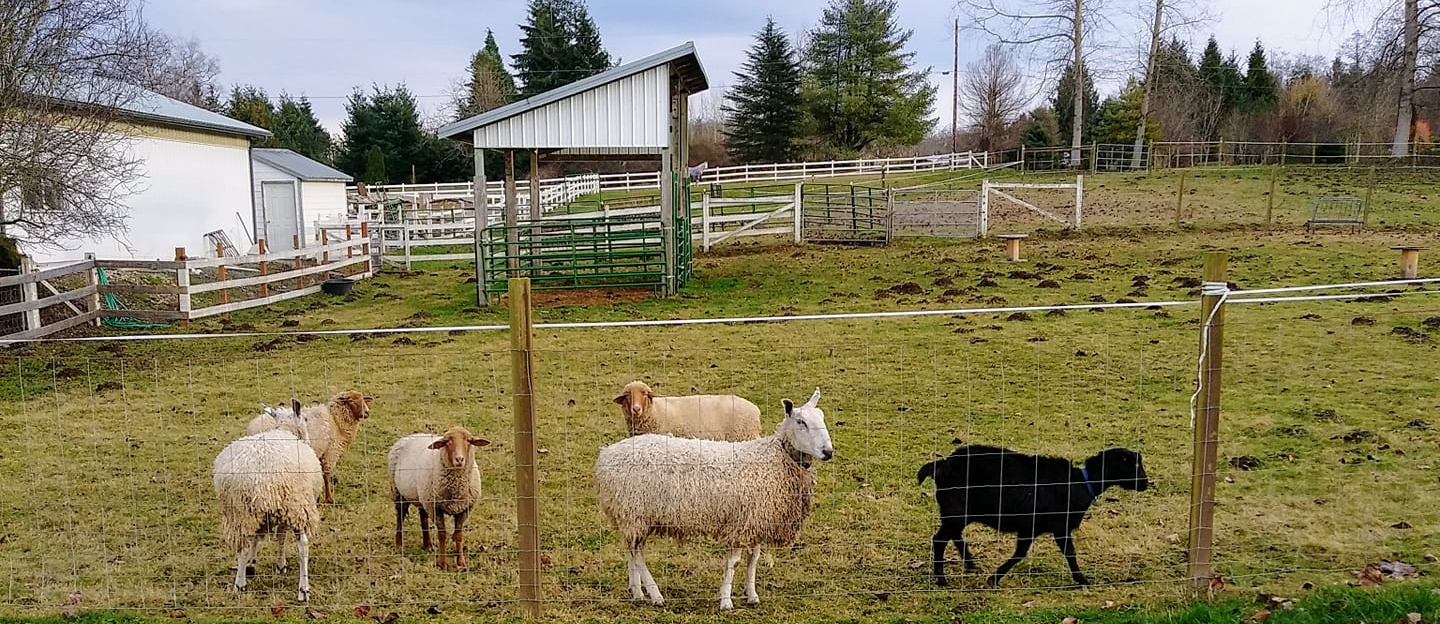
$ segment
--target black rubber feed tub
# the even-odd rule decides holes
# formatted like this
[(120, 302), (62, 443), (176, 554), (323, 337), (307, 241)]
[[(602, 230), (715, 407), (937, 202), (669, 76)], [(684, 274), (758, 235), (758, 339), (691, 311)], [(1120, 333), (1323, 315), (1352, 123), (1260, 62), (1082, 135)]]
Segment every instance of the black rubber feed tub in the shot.
[(354, 286), (355, 280), (348, 278), (331, 278), (322, 282), (321, 286), (323, 292), (332, 295), (344, 296), (349, 294)]

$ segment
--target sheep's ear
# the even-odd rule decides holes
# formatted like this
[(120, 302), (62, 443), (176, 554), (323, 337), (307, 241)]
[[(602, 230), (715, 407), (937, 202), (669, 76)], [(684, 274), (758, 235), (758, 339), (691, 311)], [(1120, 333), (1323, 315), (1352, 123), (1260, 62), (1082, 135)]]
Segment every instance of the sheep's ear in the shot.
[(792, 401), (788, 399), (782, 399), (782, 404), (784, 408), (785, 416), (788, 418), (792, 416), (793, 414), (794, 405)]
[(431, 443), (428, 447), (429, 449), (436, 450), (443, 448), (447, 445), (447, 440), (443, 437)]
[(820, 397), (820, 389), (817, 387), (813, 394), (805, 404), (806, 407), (815, 407), (818, 405), (818, 401)]
[(491, 441), (481, 438), (475, 437), (471, 437), (468, 441), (472, 446), (479, 447), (484, 447), (489, 445)]
[(298, 416), (300, 415), (302, 408), (301, 403), (296, 398), (292, 398), (291, 408), (295, 415)]
[(367, 407), (368, 407), (373, 400), (375, 398), (373, 397), (365, 396), (367, 397), (363, 397), (363, 401)]
[(627, 401), (628, 397), (628, 393), (621, 393), (614, 398), (613, 402), (618, 405), (625, 405)]

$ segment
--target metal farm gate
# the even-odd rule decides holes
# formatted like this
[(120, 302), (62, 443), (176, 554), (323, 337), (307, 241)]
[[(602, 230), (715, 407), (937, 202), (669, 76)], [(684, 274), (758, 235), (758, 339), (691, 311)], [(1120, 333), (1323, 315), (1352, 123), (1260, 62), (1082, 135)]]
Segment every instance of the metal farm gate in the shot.
[(806, 183), (802, 185), (801, 229), (803, 241), (811, 243), (883, 244), (890, 240), (887, 189), (851, 184)]
[(890, 216), (892, 237), (978, 237), (984, 234), (986, 226), (978, 191), (971, 189), (896, 189), (891, 192)]

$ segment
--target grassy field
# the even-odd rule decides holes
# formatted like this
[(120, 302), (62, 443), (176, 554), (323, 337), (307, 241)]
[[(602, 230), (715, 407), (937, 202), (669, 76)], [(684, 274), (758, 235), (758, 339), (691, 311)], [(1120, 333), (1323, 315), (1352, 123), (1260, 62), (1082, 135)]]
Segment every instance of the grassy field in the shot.
[[(596, 513), (590, 476), (596, 450), (624, 435), (612, 398), (622, 384), (639, 377), (665, 393), (732, 392), (752, 398), (774, 423), (781, 398), (803, 399), (818, 385), (837, 450), (836, 460), (818, 466), (817, 506), (798, 543), (759, 572), (761, 604), (722, 619), (876, 622), (1026, 617), (1116, 604), (1166, 610), (1190, 598), (1184, 570), (1190, 465), (1189, 397), (1194, 385), (1198, 308), (947, 315), (913, 318), (647, 328), (537, 330), (536, 364), (546, 610), (556, 620), (712, 622), (723, 552), (713, 544), (655, 541), (647, 557), (670, 602), (663, 610), (628, 604), (621, 545)], [(235, 555), (221, 544), (209, 473), (212, 459), (264, 401), (274, 404), (294, 395), (311, 402), (355, 386), (377, 397), (371, 418), (340, 465), (338, 490), (311, 553), (315, 609), (339, 616), (359, 606), (432, 622), (513, 617), (516, 582), (508, 336), (494, 331), (424, 331), (428, 327), (504, 323), (506, 311), (475, 309), (469, 268), (437, 264), (360, 283), (350, 298), (313, 297), (195, 324), (198, 332), (398, 328), (402, 333), (220, 337), (202, 339), (29, 345), (8, 350), (0, 386), (0, 510), (0, 616), (54, 615), (72, 592), (82, 593), (80, 608), (137, 610), (163, 618), (176, 609), (195, 619), (269, 619), (271, 605), (293, 601), (295, 575), (273, 573), (274, 546), (261, 548), (260, 575), (243, 596), (228, 589)], [(1256, 590), (1295, 597), (1303, 586), (1346, 583), (1367, 563), (1400, 559), (1433, 574), (1440, 536), (1435, 360), (1440, 303), (1425, 294), (1380, 301), (1233, 305), (1228, 311), (1216, 558), (1231, 596), (1248, 601)], [(1093, 235), (1040, 234), (1027, 243), (1025, 264), (1005, 264), (995, 241), (902, 240), (888, 247), (795, 246), (761, 239), (729, 244), (697, 257), (696, 278), (679, 297), (658, 301), (643, 293), (544, 294), (536, 322), (802, 314), (1150, 300), (1194, 300), (1202, 251), (1230, 250), (1232, 279), (1240, 288), (1382, 279), (1395, 274), (1393, 245), (1434, 240), (1425, 228), (1395, 228), (1355, 235), (1196, 227), (1182, 230), (1101, 228)], [(1081, 564), (1097, 587), (1073, 591), (1054, 544), (1041, 542), (998, 592), (957, 573), (958, 587), (940, 591), (925, 577), (935, 503), (914, 481), (915, 468), (961, 439), (1080, 459), (1110, 444), (1141, 449), (1156, 487), (1144, 493), (1109, 492), (1077, 535)], [(396, 553), (384, 453), (397, 436), (457, 423), (496, 443), (479, 453), (486, 499), (470, 520), (471, 570), (441, 573), (417, 547)], [(1009, 538), (974, 527), (969, 534), (983, 568), (993, 569), (1013, 548)], [(1413, 226), (1440, 215), (1409, 198), (1375, 214), (1414, 214)]]

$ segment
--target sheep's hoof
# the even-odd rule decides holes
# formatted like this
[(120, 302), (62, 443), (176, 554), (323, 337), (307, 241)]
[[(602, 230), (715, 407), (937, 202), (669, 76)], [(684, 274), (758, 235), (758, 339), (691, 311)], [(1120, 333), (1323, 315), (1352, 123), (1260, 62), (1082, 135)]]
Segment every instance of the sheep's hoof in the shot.
[(720, 601), (719, 605), (719, 609), (722, 611), (732, 610), (734, 608), (732, 600), (729, 598), (725, 598)]
[(665, 601), (662, 597), (656, 597), (651, 599), (651, 604), (658, 607), (663, 606)]
[(748, 596), (746, 600), (746, 604), (750, 606), (760, 605), (760, 600), (758, 596)]
[(1076, 588), (1085, 588), (1090, 585), (1089, 580), (1082, 576), (1074, 579)]
[(300, 589), (297, 594), (297, 602), (308, 602), (309, 597), (309, 593), (310, 593), (308, 589)]
[(236, 583), (232, 585), (236, 592), (241, 592), (245, 591), (246, 583)]
[(998, 575), (991, 575), (987, 581), (987, 585), (991, 587), (998, 587), (1003, 577)]
[(936, 576), (935, 581), (936, 585), (940, 587), (944, 587), (948, 586), (948, 579), (944, 576)]

